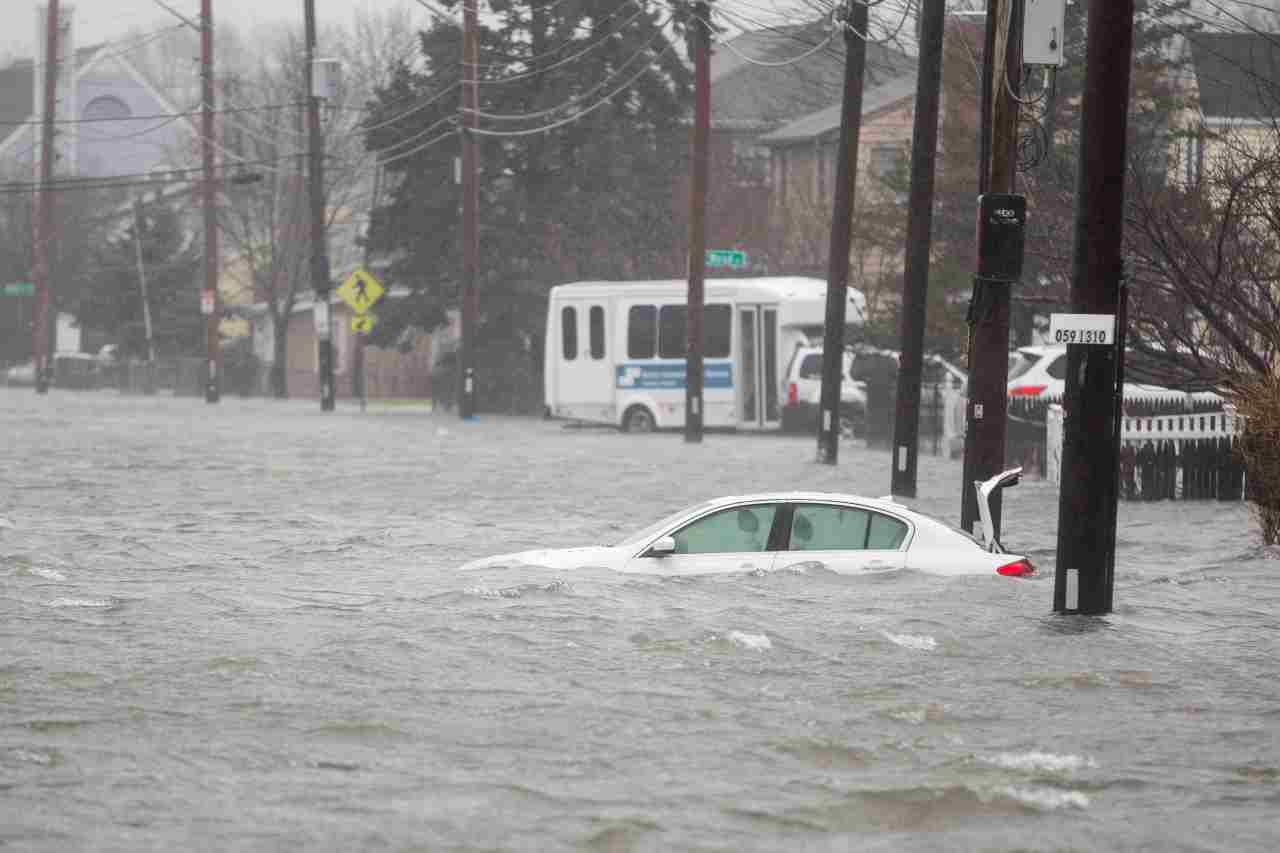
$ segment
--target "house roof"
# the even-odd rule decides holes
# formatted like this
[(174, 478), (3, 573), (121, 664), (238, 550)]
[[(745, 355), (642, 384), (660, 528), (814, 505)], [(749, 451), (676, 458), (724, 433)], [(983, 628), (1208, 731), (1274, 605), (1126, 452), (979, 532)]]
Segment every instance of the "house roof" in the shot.
[[(34, 87), (35, 63), (30, 58), (16, 61), (4, 68), (0, 68), (0, 143), (35, 118)], [(76, 67), (81, 69), (103, 45), (97, 44), (76, 50)]]
[(1198, 86), (1201, 112), (1206, 119), (1267, 119), (1280, 116), (1280, 34), (1247, 32), (1243, 33), (1199, 33), (1188, 36)]
[[(840, 130), (842, 105), (838, 103), (802, 117), (760, 137), (760, 143), (768, 145), (783, 145), (810, 140)], [(862, 104), (862, 116), (869, 116), (889, 106), (914, 97), (916, 88), (916, 73), (907, 73), (893, 79), (881, 85), (864, 90)]]
[[(711, 116), (713, 126), (728, 130), (768, 131), (829, 106), (840, 99), (844, 68), (844, 39), (837, 36), (819, 50), (813, 50), (830, 36), (826, 18), (802, 24), (776, 27), (740, 34), (714, 50), (711, 63)], [(916, 61), (902, 53), (879, 44), (868, 44), (866, 74), (868, 86), (877, 86), (914, 69)], [(752, 62), (787, 63), (781, 66), (762, 66)]]

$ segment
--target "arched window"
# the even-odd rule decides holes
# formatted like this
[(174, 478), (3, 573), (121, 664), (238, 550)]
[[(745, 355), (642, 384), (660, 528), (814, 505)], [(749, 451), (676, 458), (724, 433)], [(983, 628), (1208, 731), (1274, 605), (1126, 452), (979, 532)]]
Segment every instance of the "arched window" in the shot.
[(105, 95), (91, 99), (82, 112), (82, 119), (95, 121), (127, 119), (132, 116), (132, 111), (124, 101), (117, 97), (109, 95)]

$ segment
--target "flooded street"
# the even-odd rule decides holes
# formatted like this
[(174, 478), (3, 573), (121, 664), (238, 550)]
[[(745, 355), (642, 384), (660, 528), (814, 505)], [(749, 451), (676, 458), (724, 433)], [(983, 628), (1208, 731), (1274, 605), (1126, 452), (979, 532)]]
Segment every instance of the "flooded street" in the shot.
[[(677, 579), (526, 567), (458, 571), (470, 559), (522, 549), (612, 542), (677, 508), (715, 495), (794, 488), (881, 495), (888, 491), (890, 454), (845, 442), (837, 468), (815, 465), (813, 438), (719, 434), (691, 447), (677, 434), (632, 436), (527, 419), (484, 417), (473, 423), (415, 408), (321, 414), (315, 402), (149, 398), (0, 389), (0, 846), (6, 850), (662, 851), (1031, 850), (1273, 851), (1280, 844), (1280, 551), (1262, 547), (1247, 504), (1200, 502), (1121, 505), (1114, 614), (1102, 619), (1051, 615), (1057, 489), (1031, 479), (1005, 495), (1004, 542), (1039, 565), (1036, 579), (778, 573)], [(961, 462), (921, 456), (918, 510), (958, 518)]]

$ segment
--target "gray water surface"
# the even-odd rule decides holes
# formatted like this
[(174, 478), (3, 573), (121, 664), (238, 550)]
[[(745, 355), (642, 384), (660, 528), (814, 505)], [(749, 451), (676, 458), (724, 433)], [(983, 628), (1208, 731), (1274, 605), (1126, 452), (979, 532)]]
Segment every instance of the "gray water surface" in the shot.
[[(844, 444), (839, 467), (815, 465), (813, 439), (717, 434), (691, 447), (678, 435), (630, 436), (527, 419), (484, 417), (472, 423), (415, 410), (321, 414), (316, 403), (152, 398), (0, 388), (0, 849), (22, 850), (702, 850), (1274, 850), (1280, 847), (1280, 552), (1262, 547), (1247, 505), (1200, 502), (1121, 505), (1114, 614), (1102, 619), (1051, 615), (1057, 498), (1054, 486), (1030, 479), (1007, 494), (1004, 541), (1041, 567), (1034, 580), (897, 574), (854, 579), (816, 571), (678, 579), (519, 567), (458, 571), (469, 559), (520, 549), (610, 542), (678, 507), (721, 494), (800, 488), (880, 495), (888, 491), (890, 454)], [(952, 520), (959, 514), (960, 462), (922, 456), (919, 508)]]

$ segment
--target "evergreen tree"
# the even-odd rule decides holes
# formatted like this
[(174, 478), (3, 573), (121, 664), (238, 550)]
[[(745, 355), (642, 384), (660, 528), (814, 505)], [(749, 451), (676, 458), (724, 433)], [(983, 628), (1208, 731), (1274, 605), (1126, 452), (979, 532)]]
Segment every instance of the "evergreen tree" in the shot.
[(85, 278), (75, 313), (81, 325), (101, 331), (116, 345), (119, 357), (145, 358), (148, 354), (142, 293), (137, 261), (138, 240), (141, 246), (156, 353), (160, 356), (198, 355), (205, 351), (205, 324), (199, 305), (200, 246), (191, 238), (175, 208), (166, 202), (145, 204), (123, 234), (107, 242), (98, 255), (95, 274)]
[[(644, 0), (493, 0), (480, 33), (480, 314), (477, 332), (481, 405), (529, 408), (532, 402), (497, 401), (499, 377), (521, 372), (536, 392), (547, 288), (557, 283), (582, 278), (626, 278), (682, 275), (684, 268), (685, 225), (675, 181), (685, 170), (691, 76), (670, 39), (671, 21), (666, 7)], [(460, 301), (460, 188), (454, 181), (455, 138), (417, 150), (456, 124), (462, 40), (455, 25), (439, 21), (421, 35), (421, 63), (399, 66), (372, 106), (365, 144), (380, 153), (391, 187), (387, 203), (375, 210), (370, 237), (373, 251), (392, 258), (390, 281), (410, 287), (414, 295), (384, 310), (375, 342), (391, 341), (409, 325), (433, 330)]]

